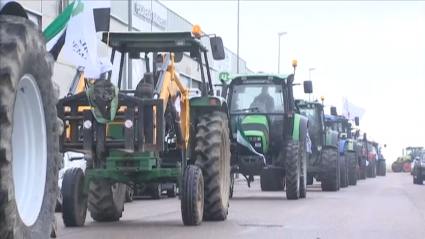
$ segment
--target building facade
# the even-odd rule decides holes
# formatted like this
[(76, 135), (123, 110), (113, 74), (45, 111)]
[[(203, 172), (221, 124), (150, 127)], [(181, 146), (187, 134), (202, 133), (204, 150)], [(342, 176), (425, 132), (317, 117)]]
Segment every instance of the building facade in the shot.
[[(126, 1), (111, 1), (111, 14), (110, 31), (131, 31), (154, 32), (177, 31), (191, 31), (193, 24), (189, 22), (166, 7), (156, 0), (130, 0)], [(72, 0), (55, 0), (47, 1), (37, 0), (27, 1), (21, 0), (20, 2), (26, 9), (31, 19), (43, 30), (67, 7)], [(201, 72), (198, 63), (185, 54), (183, 60), (175, 65), (181, 80), (187, 87), (194, 88), (199, 88), (201, 80)], [(76, 67), (66, 60), (61, 53), (56, 63), (54, 70), (54, 80), (61, 86), (61, 95), (67, 95), (69, 87), (75, 74)], [(213, 60), (212, 54), (208, 52), (208, 59), (213, 82), (218, 82), (218, 76), (220, 72), (228, 72), (232, 74), (237, 73), (237, 64), (238, 56), (225, 47), (226, 59), (219, 61)], [(123, 73), (123, 80), (122, 89), (129, 89), (134, 88), (145, 73), (146, 67), (144, 56), (139, 60), (131, 60), (131, 72), (128, 71), (128, 59), (126, 59), (125, 66)], [(111, 52), (110, 48), (100, 41), (100, 33), (99, 36), (98, 52), (100, 57), (109, 57)], [(118, 77), (120, 53), (117, 53), (114, 59), (112, 80), (116, 83)], [(246, 66), (246, 62), (239, 58), (239, 73), (253, 73)], [(208, 37), (204, 37), (200, 40), (209, 50), (211, 49)], [(148, 55), (150, 63), (152, 61), (152, 55)], [(224, 45), (227, 39), (223, 39)], [(132, 79), (125, 81), (128, 78)]]

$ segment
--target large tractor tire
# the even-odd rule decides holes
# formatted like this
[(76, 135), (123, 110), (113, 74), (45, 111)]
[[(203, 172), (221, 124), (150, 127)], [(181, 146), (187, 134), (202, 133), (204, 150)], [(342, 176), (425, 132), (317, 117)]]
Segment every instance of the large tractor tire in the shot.
[(152, 183), (148, 185), (149, 190), (151, 199), (158, 200), (161, 198), (162, 194), (162, 184), (160, 183)]
[(0, 22), (0, 140), (0, 238), (4, 239), (19, 238), (49, 238), (55, 221), (54, 212), (59, 189), (58, 184), (58, 165), (63, 156), (59, 153), (59, 136), (63, 131), (63, 124), (58, 120), (56, 106), (59, 95), (58, 88), (52, 81), (53, 59), (46, 53), (45, 39), (34, 23), (27, 19), (13, 16), (1, 15)]
[(402, 171), (402, 167), (401, 163), (397, 162), (394, 162), (391, 166), (391, 168), (392, 172), (396, 172), (397, 173)]
[(338, 170), (339, 172), (338, 161), (338, 150), (333, 148), (324, 148), (321, 152), (321, 159), (322, 163), (321, 170), (321, 185), (322, 191), (338, 191), (339, 185), (339, 175)]
[(196, 226), (201, 224), (203, 217), (203, 211), (205, 198), (204, 195), (205, 189), (204, 184), (204, 180), (201, 169), (199, 167), (192, 165), (188, 165), (184, 171), (183, 176), (182, 182), (183, 186), (180, 193), (181, 197), (181, 210), (182, 218), (184, 225), (191, 226)]
[(235, 177), (235, 173), (231, 173), (231, 183), (230, 187), (229, 198), (232, 198), (233, 197), (234, 189)]
[(355, 152), (348, 152), (346, 158), (347, 156), (348, 170), (348, 183), (350, 186), (354, 186), (357, 185), (358, 175), (357, 168), (358, 164), (356, 154)]
[(377, 165), (377, 161), (376, 160), (372, 160), (367, 167), (367, 177), (370, 178), (375, 178), (376, 176)]
[(130, 187), (127, 186), (126, 190), (125, 201), (126, 202), (131, 203), (129, 202), (133, 202), (134, 198), (134, 189)]
[(367, 174), (367, 169), (366, 160), (365, 158), (361, 158), (360, 160), (359, 175), (359, 179), (361, 180), (365, 180), (367, 177), (366, 172)]
[(227, 219), (229, 203), (229, 197), (231, 181), (230, 174), (231, 169), (230, 162), (230, 139), (229, 134), (228, 119), (225, 113), (218, 111), (213, 111), (202, 114), (198, 119), (198, 123), (196, 127), (196, 141), (195, 154), (196, 156), (195, 165), (201, 168), (204, 179), (204, 203), (203, 220), (208, 221), (223, 221)]
[(84, 173), (82, 169), (77, 167), (73, 167), (75, 168), (70, 168), (65, 171), (62, 183), (62, 195), (63, 199), (62, 216), (65, 227), (80, 227), (84, 226), (86, 218), (87, 206), (87, 196), (83, 196), (84, 184)]
[(307, 173), (308, 159), (307, 146), (305, 141), (303, 142), (301, 142), (301, 154), (302, 152), (300, 164), (301, 169), (300, 188), (300, 198), (306, 198), (307, 196), (307, 183), (308, 179)]
[(348, 186), (348, 167), (347, 156), (345, 155), (340, 155), (340, 187), (343, 188), (349, 187)]
[(102, 222), (107, 222), (118, 221), (122, 217), (122, 213), (124, 210), (124, 206), (126, 190), (126, 185), (119, 183), (113, 183), (107, 179), (92, 179), (89, 186), (88, 210), (90, 211), (91, 216), (95, 221)]
[(284, 175), (277, 171), (273, 169), (263, 169), (260, 174), (260, 186), (262, 191), (283, 191), (285, 186), (284, 181)]
[[(297, 141), (293, 141), (288, 139), (286, 146), (286, 158), (285, 162), (286, 170), (285, 176), (286, 190), (286, 196), (288, 200), (298, 200), (301, 195), (302, 186), (301, 185), (302, 177), (307, 178), (307, 174), (303, 175), (302, 162), (304, 157), (301, 145), (301, 142)], [(304, 180), (304, 185), (306, 185), (306, 180)]]
[(411, 172), (412, 169), (411, 164), (410, 162), (406, 161), (407, 162), (403, 162), (402, 167), (402, 172)]
[(384, 160), (379, 160), (377, 164), (377, 171), (376, 169), (377, 173), (376, 171), (377, 176), (386, 176), (386, 161)]

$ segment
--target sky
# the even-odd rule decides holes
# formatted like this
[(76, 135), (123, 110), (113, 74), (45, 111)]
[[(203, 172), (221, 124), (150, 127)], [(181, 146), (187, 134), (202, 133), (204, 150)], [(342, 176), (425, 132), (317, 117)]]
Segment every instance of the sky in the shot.
[[(310, 73), (314, 91), (313, 96), (319, 98), (322, 94), (325, 98), (325, 105), (332, 105), (338, 107), (338, 112), (342, 113), (342, 96), (347, 97), (349, 102), (367, 110), (360, 121), (360, 129), (382, 144), (387, 144), (384, 154), (388, 161), (393, 161), (402, 153), (402, 148), (412, 145), (425, 145), (424, 137), (425, 133), (425, 96), (425, 1), (378, 1), (374, 2), (356, 1), (249, 1), (241, 0), (240, 4), (239, 45), (241, 58), (247, 62), (247, 67), (253, 71), (278, 72), (278, 47), (279, 41), (278, 32), (287, 32), (281, 39), (281, 73), (293, 73), (291, 63), (295, 58), (298, 62), (295, 78), (296, 83), (309, 79), (309, 68), (316, 68)], [(159, 1), (193, 24), (198, 24), (204, 32), (221, 36), (226, 47), (235, 53), (237, 52), (237, 21), (238, 1), (173, 1)], [(303, 92), (302, 85), (295, 89), (296, 98), (308, 98)], [(328, 106), (325, 112), (330, 111)]]

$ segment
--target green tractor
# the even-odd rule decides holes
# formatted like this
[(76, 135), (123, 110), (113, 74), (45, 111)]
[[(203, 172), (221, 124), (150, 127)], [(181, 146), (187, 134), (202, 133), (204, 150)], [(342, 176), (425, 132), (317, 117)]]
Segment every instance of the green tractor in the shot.
[(311, 140), (311, 153), (308, 158), (307, 184), (312, 185), (314, 180), (321, 182), (322, 191), (338, 191), (340, 188), (340, 162), (339, 145), (338, 132), (331, 129), (325, 125), (324, 105), (316, 101), (310, 102), (302, 100), (297, 100), (297, 105), (302, 115), (306, 116), (309, 120), (309, 128), (308, 132)]
[[(338, 116), (337, 113), (336, 107), (331, 107), (331, 115), (325, 115), (325, 125), (338, 133), (339, 143), (340, 163), (340, 184), (342, 188), (347, 187), (351, 184), (353, 186), (357, 184), (358, 176), (358, 158), (360, 153), (361, 145), (357, 145), (357, 141), (356, 141), (352, 132), (352, 123), (348, 119), (343, 116)], [(355, 116), (354, 120), (355, 126), (359, 126), (359, 118)]]
[[(308, 119), (300, 115), (296, 108), (293, 95), (294, 78), (294, 74), (289, 75), (258, 73), (259, 74), (240, 75), (230, 76), (227, 82), (222, 81), (223, 87), (222, 96), (227, 96), (230, 111), (232, 140), (231, 149), (232, 154), (231, 163), (232, 167), (231, 178), (233, 179), (236, 173), (243, 175), (247, 181), (248, 188), (254, 180), (254, 176), (260, 175), (261, 191), (283, 191), (286, 184), (286, 197), (290, 200), (295, 200), (306, 197), (307, 143)], [(311, 81), (304, 81), (304, 93), (312, 93), (312, 86)], [(230, 194), (233, 194), (233, 183)], [(293, 65), (295, 70), (296, 61)]]
[[(229, 200), (230, 174), (230, 142), (227, 105), (225, 99), (213, 96), (213, 90), (206, 49), (199, 40), (200, 35), (189, 32), (157, 33), (125, 32), (105, 32), (101, 40), (112, 48), (111, 63), (117, 53), (121, 53), (117, 84), (111, 83), (112, 70), (99, 79), (85, 79), (85, 87), (83, 91), (60, 99), (57, 106), (58, 116), (68, 126), (59, 143), (61, 152), (71, 151), (84, 153), (87, 167), (85, 172), (78, 168), (69, 169), (64, 173), (62, 187), (63, 204), (62, 215), (66, 227), (84, 226), (87, 209), (95, 221), (102, 222), (117, 221), (122, 217), (127, 186), (135, 190), (154, 184), (174, 183), (179, 185), (179, 195), (181, 202), (181, 214), (184, 225), (199, 225), (203, 221), (222, 221), (227, 219)], [(202, 87), (200, 96), (193, 97), (189, 100), (187, 88), (183, 87), (174, 70), (176, 62), (182, 61), (183, 53), (187, 53), (199, 63), (202, 75)], [(135, 90), (120, 90), (124, 70), (123, 65), (126, 55), (131, 59), (140, 59), (143, 52), (146, 63), (146, 72)], [(220, 60), (225, 58), (223, 42), (220, 37), (210, 37), (213, 59)], [(155, 56), (159, 52), (163, 52), (162, 67), (153, 61), (154, 73), (149, 70), (149, 52)]]
[(421, 150), (425, 148), (423, 147), (414, 147), (410, 146), (405, 149), (405, 151), (403, 148), (403, 155), (397, 158), (397, 160), (393, 163), (391, 167), (393, 172), (411, 172), (412, 165), (415, 158), (420, 156), (421, 152)]

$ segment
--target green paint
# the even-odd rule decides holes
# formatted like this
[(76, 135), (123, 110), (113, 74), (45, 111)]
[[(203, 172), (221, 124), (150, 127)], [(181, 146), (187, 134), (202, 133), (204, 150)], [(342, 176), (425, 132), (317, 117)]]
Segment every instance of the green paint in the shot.
[(81, 0), (77, 0), (77, 4), (73, 10), (71, 14), (72, 16), (73, 17), (74, 17), (79, 14), (83, 12), (84, 10), (84, 2), (83, 4)]
[(230, 74), (227, 72), (221, 72), (219, 75), (219, 80), (228, 81), (229, 81), (230, 77)]
[[(252, 124), (265, 125), (268, 131), (269, 129), (270, 131), (268, 122), (267, 117), (263, 115), (249, 115), (245, 117), (244, 117), (241, 123), (241, 125), (248, 124)], [(265, 135), (263, 131), (255, 130), (245, 130), (243, 132), (246, 137), (261, 137), (261, 141), (264, 155), (268, 150), (268, 146), (267, 142), (266, 137), (269, 137), (269, 135)]]
[[(207, 97), (202, 97), (194, 97), (190, 99), (190, 107), (203, 106), (221, 106), (223, 105), (225, 101), (223, 98), (219, 97), (215, 97), (211, 96)], [(216, 102), (216, 104), (212, 104), (212, 102)]]
[(350, 151), (355, 151), (355, 141), (352, 139), (348, 139), (346, 140), (347, 144), (347, 150)]
[(325, 138), (324, 143), (325, 141), (324, 146), (335, 146), (333, 145), (332, 144), (332, 131), (328, 130), (328, 132), (327, 130), (324, 136)]
[(294, 114), (294, 122), (293, 129), (292, 140), (296, 141), (300, 141), (300, 123), (301, 119), (300, 115), (296, 114)]

